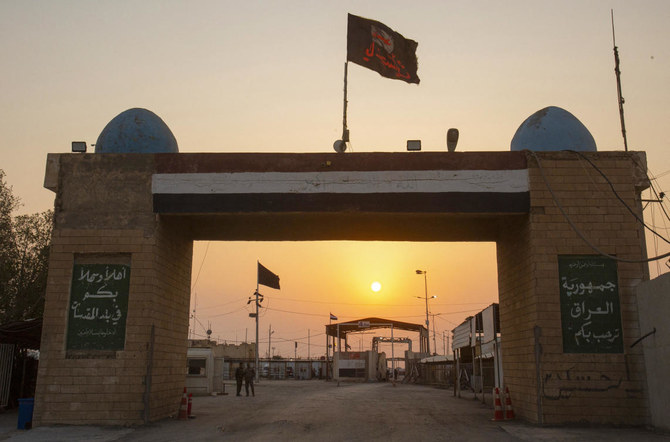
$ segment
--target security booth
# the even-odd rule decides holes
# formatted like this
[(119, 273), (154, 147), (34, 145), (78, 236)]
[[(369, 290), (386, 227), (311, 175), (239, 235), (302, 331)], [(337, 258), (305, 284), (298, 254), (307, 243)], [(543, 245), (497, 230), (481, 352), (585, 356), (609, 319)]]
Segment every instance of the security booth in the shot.
[[(214, 353), (211, 348), (189, 348), (187, 352), (187, 370), (186, 385), (188, 392), (202, 395), (216, 392), (214, 378), (215, 380)], [(220, 371), (217, 377), (219, 379), (218, 386), (222, 386), (223, 357), (220, 360)]]

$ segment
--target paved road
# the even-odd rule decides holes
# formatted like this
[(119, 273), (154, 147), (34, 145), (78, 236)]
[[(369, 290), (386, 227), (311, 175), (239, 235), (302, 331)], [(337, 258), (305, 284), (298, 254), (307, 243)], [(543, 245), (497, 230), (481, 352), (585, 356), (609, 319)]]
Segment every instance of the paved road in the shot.
[(450, 391), (421, 386), (383, 383), (350, 384), (318, 381), (264, 381), (256, 387), (256, 397), (237, 397), (233, 395), (210, 397), (195, 397), (193, 401), (194, 419), (183, 421), (169, 419), (139, 428), (82, 427), (42, 427), (27, 431), (0, 432), (0, 438), (14, 441), (127, 441), (131, 442), (184, 441), (282, 441), (286, 440), (353, 441), (397, 440), (424, 441), (447, 440), (461, 441), (564, 440), (591, 440), (614, 441), (635, 440), (668, 441), (670, 436), (639, 429), (587, 428), (540, 428), (515, 421), (493, 422), (493, 409), (472, 399), (454, 398)]

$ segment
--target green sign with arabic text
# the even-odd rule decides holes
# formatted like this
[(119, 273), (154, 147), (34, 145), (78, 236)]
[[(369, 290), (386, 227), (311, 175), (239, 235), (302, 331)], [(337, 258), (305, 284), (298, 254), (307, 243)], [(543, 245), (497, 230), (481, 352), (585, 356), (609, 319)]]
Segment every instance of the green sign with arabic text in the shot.
[(623, 353), (623, 343), (617, 267), (616, 260), (598, 255), (560, 255), (558, 259), (563, 347), (564, 353)]
[(116, 264), (74, 264), (69, 307), (67, 337), (67, 350), (124, 350), (125, 341), (126, 319), (128, 308), (128, 300), (130, 280), (130, 265)]

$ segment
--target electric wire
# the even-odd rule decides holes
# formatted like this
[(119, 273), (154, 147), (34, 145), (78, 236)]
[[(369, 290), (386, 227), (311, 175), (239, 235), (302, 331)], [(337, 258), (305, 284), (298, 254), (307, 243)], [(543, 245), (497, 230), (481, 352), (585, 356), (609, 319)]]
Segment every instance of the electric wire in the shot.
[(228, 312), (219, 314), (211, 315), (205, 315), (206, 318), (212, 318), (224, 316), (232, 314), (247, 309), (247, 307), (246, 305), (238, 309)]
[(197, 284), (200, 274), (201, 271), (207, 255), (211, 241), (208, 241), (206, 247), (205, 252), (201, 261), (197, 275), (195, 280), (192, 286), (191, 291), (192, 292)]
[[(581, 152), (572, 150), (568, 150), (566, 151), (571, 152), (577, 155), (589, 163), (605, 180), (609, 186), (616, 197), (626, 209), (630, 212), (632, 216), (636, 219), (647, 229), (667, 243), (670, 244), (670, 240), (667, 239), (662, 236), (649, 227), (645, 222), (623, 199), (615, 189), (613, 184), (603, 171)], [(533, 151), (533, 155), (534, 155), (539, 165), (539, 159)], [(544, 173), (543, 176), (544, 179)]]
[[(670, 172), (669, 170), (656, 177), (647, 167), (647, 171), (650, 182), (649, 197), (650, 201), (644, 207), (650, 207), (651, 217), (651, 226), (655, 229), (663, 229), (667, 236), (669, 231), (666, 222), (669, 217), (665, 205), (665, 200), (662, 198), (666, 195), (664, 193), (660, 188), (657, 192), (658, 182), (658, 178)], [(654, 196), (657, 200), (653, 202), (658, 202), (665, 217), (661, 217), (661, 222), (663, 223), (663, 227), (656, 225), (657, 221), (655, 205), (650, 205)], [(658, 255), (659, 249), (658, 238), (654, 236), (653, 241), (654, 253)], [(662, 275), (661, 263), (657, 260), (656, 265), (656, 271), (657, 275)], [(665, 263), (666, 267), (670, 267), (668, 264), (670, 260)]]
[[(607, 253), (603, 251), (594, 244), (579, 230), (560, 203), (557, 197), (549, 183), (539, 158), (534, 151), (527, 151), (536, 159), (541, 176), (555, 203), (560, 211), (575, 233), (590, 247), (599, 254), (601, 255), (617, 261), (631, 263), (646, 263), (670, 256), (670, 252), (651, 258), (640, 260), (633, 260), (621, 258)], [(635, 218), (639, 218), (635, 214)], [(610, 181), (605, 177), (608, 182)]]
[[(654, 254), (658, 254), (659, 250), (659, 247), (658, 238), (654, 236), (653, 239)], [(655, 262), (657, 274), (661, 275), (660, 274), (660, 260), (655, 261)], [(655, 210), (653, 204), (651, 207), (651, 219), (654, 220), (655, 218)]]
[(670, 174), (670, 170), (667, 170), (657, 175), (653, 178), (650, 179), (655, 180), (656, 180), (668, 174)]
[(666, 210), (664, 204), (664, 202), (657, 191), (656, 190), (653, 184), (650, 184), (650, 187), (655, 196), (660, 202), (660, 206), (666, 218), (666, 219), (670, 220), (670, 216)]
[[(308, 300), (297, 299), (293, 298), (277, 297), (272, 297), (266, 296), (266, 298), (284, 301), (289, 301), (305, 303), (325, 304), (330, 305), (345, 305), (363, 307), (376, 307), (380, 306), (387, 307), (413, 307), (417, 304), (389, 304), (381, 303), (367, 304), (357, 303), (335, 302), (324, 301)], [(454, 305), (475, 305), (480, 303), (473, 302), (471, 303), (432, 303), (431, 305), (449, 306)]]
[(193, 315), (193, 319), (202, 327), (205, 332), (209, 329), (203, 325), (201, 321), (194, 316)]
[(210, 306), (200, 306), (200, 309), (210, 310), (213, 309), (234, 303), (238, 302), (242, 302), (245, 298), (238, 298), (227, 302)]
[(325, 317), (328, 315), (320, 314), (306, 313), (291, 311), (266, 307), (264, 307), (268, 310), (281, 312), (286, 313), (302, 315), (309, 316)]
[[(278, 312), (309, 316), (324, 317), (328, 315), (320, 314), (299, 312), (280, 309), (265, 307), (267, 310), (278, 311)], [(468, 310), (459, 311), (451, 312), (445, 312), (435, 313), (435, 315), (448, 315), (468, 313), (479, 311), (481, 309), (472, 309)], [(404, 315), (402, 316), (385, 316), (385, 318), (390, 319), (411, 318), (424, 317), (424, 315)], [(350, 316), (346, 316), (340, 315), (343, 319), (352, 318), (356, 317)]]

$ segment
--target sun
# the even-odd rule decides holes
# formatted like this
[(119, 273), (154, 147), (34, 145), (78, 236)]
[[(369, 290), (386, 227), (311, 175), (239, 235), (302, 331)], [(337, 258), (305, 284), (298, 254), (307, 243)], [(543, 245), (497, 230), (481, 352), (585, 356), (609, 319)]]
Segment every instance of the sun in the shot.
[(371, 284), (371, 290), (374, 292), (378, 292), (380, 291), (382, 286), (381, 285), (379, 282), (376, 281)]

